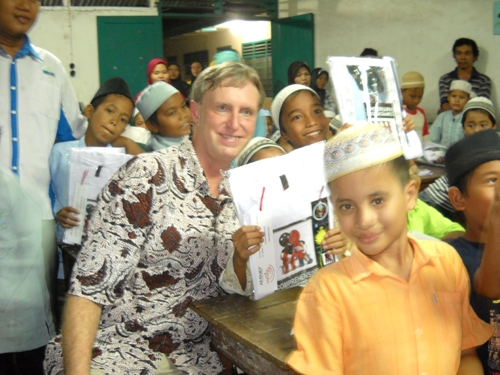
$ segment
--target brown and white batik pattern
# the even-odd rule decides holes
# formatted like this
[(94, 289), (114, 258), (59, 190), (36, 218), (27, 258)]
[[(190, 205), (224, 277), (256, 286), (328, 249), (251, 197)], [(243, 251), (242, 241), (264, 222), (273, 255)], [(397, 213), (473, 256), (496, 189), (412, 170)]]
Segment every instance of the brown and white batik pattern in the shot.
[[(237, 217), (224, 180), (220, 187), (220, 196), (216, 200), (209, 192), (209, 187), (190, 140), (186, 139), (178, 146), (135, 158), (117, 172), (100, 194), (97, 207), (90, 225), (88, 238), (78, 258), (71, 280), (70, 294), (85, 298), (103, 306), (100, 324), (93, 350), (92, 367), (110, 374), (154, 374), (163, 353), (181, 370), (191, 374), (215, 374), (222, 370), (218, 357), (209, 347), (208, 323), (188, 308), (190, 301), (217, 296), (220, 291), (218, 280), (227, 263), (233, 246), (231, 236), (238, 227)], [(45, 366), (49, 374), (55, 374), (62, 369), (61, 338), (57, 338), (48, 344)]]

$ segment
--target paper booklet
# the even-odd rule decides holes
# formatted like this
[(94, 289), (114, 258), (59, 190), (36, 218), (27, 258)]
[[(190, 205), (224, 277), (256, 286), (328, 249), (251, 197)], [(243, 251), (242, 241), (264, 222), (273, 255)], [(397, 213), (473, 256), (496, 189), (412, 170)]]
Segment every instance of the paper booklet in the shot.
[(333, 225), (333, 216), (330, 204), (327, 199), (328, 191), (323, 169), (324, 141), (294, 151), (285, 155), (255, 162), (229, 171), (228, 176), (231, 191), (241, 225), (259, 225), (265, 233), (264, 242), (260, 251), (251, 256), (249, 261), (254, 287), (254, 298), (259, 299), (278, 290), (305, 284), (318, 268), (336, 260), (336, 257), (323, 253), (321, 245), (325, 234)]
[(388, 126), (401, 143), (406, 159), (414, 159), (423, 155), (422, 146), (416, 130), (407, 133), (403, 130), (402, 122), (406, 114), (402, 109), (402, 98), (396, 72), (394, 59), (389, 57), (377, 58), (353, 57), (344, 57), (330, 56), (327, 61), (330, 67), (331, 77), (341, 118), (342, 124), (349, 123), (355, 125), (364, 125), (370, 123), (383, 123)]
[(81, 244), (83, 235), (86, 234), (89, 220), (92, 213), (95, 207), (98, 194), (116, 171), (125, 163), (133, 157), (132, 155), (127, 155), (124, 148), (102, 147), (88, 147), (86, 148), (70, 148), (69, 184), (69, 206), (76, 208), (81, 212), (79, 216), (80, 220), (79, 225), (69, 229), (65, 229), (63, 236), (63, 242), (67, 244)]

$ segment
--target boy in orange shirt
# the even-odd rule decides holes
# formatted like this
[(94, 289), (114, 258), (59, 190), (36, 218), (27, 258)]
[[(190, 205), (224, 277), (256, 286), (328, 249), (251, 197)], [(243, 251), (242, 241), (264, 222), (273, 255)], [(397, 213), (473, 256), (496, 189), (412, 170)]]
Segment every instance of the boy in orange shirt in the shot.
[(302, 374), (368, 374), (372, 375), (427, 374), (449, 375), (482, 373), (482, 367), (474, 348), (485, 342), (492, 334), (493, 328), (479, 319), (469, 305), (469, 278), (460, 257), (449, 245), (438, 241), (417, 241), (407, 233), (407, 212), (414, 207), (417, 196), (416, 183), (409, 179), (408, 166), (400, 145), (385, 128), (367, 126), (348, 128), (326, 143), (324, 161), (326, 175), (331, 191), (331, 198), (341, 229), (355, 244), (352, 256), (322, 269), (313, 276), (299, 298), (294, 325), (297, 348), (288, 359), (289, 365)]

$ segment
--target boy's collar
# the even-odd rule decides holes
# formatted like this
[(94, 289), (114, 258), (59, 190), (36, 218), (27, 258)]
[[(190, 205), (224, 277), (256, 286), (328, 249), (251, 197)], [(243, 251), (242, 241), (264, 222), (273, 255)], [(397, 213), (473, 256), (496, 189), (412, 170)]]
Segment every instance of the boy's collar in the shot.
[[(30, 56), (30, 55), (37, 59), (41, 61), (43, 61), (43, 60), (36, 51), (30, 41), (29, 37), (26, 35), (24, 43), (20, 50), (17, 52), (13, 59), (14, 60), (21, 57)], [(4, 50), (4, 49), (0, 47), (0, 50), (6, 54), (8, 53)]]
[[(352, 279), (354, 283), (361, 281), (373, 274), (384, 277), (391, 277), (396, 278), (397, 276), (378, 263), (374, 261), (365, 255), (358, 249), (354, 248), (352, 252), (353, 262), (353, 271)], [(434, 257), (441, 257), (442, 255), (435, 251), (434, 248), (427, 248), (423, 249), (418, 241), (411, 234), (407, 234), (408, 240), (412, 247), (414, 252), (414, 255), (412, 267), (412, 274), (417, 271), (427, 263)]]

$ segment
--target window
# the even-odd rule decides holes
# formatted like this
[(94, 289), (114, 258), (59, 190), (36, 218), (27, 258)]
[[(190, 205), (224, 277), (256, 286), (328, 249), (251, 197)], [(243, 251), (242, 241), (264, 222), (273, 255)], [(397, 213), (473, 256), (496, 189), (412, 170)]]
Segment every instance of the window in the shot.
[(273, 94), (272, 81), (272, 49), (271, 40), (265, 40), (261, 41), (242, 44), (242, 55), (244, 63), (254, 68), (259, 75), (267, 96), (272, 98)]

